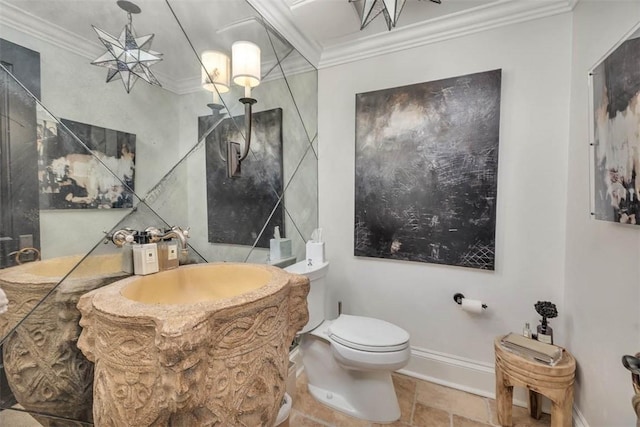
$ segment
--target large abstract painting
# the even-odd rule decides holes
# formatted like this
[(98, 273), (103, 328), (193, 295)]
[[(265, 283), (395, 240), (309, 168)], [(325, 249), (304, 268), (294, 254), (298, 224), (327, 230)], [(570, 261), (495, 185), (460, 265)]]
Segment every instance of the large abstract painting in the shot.
[(623, 42), (591, 71), (592, 87), (593, 141), (594, 161), (592, 213), (596, 219), (631, 224), (640, 224), (640, 180), (637, 176), (640, 170), (640, 40), (638, 32)]
[(491, 270), (495, 269), (495, 234), (501, 79), (501, 69), (435, 81), (358, 94), (356, 100), (355, 255), (461, 266)]
[(61, 124), (47, 120), (38, 120), (37, 129), (38, 171), (41, 209), (116, 208), (133, 208), (135, 168), (135, 151), (136, 135), (73, 121), (61, 119)]
[[(225, 158), (225, 145), (227, 141), (244, 143), (244, 139), (236, 124), (244, 125), (244, 115), (224, 120), (211, 132), (207, 135), (205, 140), (207, 183), (208, 242), (245, 245), (267, 248), (275, 226), (284, 232), (283, 203), (281, 199), (283, 189), (282, 109), (278, 108), (261, 112), (253, 113), (253, 124), (250, 153), (242, 163), (242, 176), (237, 178), (227, 178)], [(199, 118), (199, 134), (206, 133), (208, 125), (212, 122), (211, 116)]]

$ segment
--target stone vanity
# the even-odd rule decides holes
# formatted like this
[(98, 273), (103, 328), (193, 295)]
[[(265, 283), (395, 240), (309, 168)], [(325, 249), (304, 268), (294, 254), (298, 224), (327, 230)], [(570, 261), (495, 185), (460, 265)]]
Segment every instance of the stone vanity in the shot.
[(151, 275), (129, 277), (81, 296), (78, 307), (82, 314), (81, 325), (83, 329), (78, 346), (95, 365), (93, 418), (96, 426), (248, 426), (273, 426), (285, 391), (289, 360), (289, 347), (295, 335), (309, 320), (306, 299), (310, 284), (306, 277), (288, 273), (278, 268), (264, 265), (223, 263), (211, 263), (185, 266)]
[[(80, 314), (76, 307), (79, 297), (87, 292), (121, 279), (129, 275), (121, 271), (121, 256), (115, 254), (84, 257), (80, 256), (61, 257), (29, 263), (0, 270), (0, 286), (6, 294), (9, 301), (7, 313), (0, 315), (0, 341), (8, 334), (3, 344), (3, 359), (9, 385), (16, 399), (26, 410), (73, 420), (91, 421), (93, 367), (80, 352), (76, 345), (80, 332), (79, 320)], [(66, 419), (58, 421), (35, 416), (42, 425), (49, 426), (69, 426), (74, 424)]]

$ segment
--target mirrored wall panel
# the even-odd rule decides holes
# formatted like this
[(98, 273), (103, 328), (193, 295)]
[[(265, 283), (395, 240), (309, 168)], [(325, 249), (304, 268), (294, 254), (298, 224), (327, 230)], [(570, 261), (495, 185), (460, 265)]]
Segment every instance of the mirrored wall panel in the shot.
[[(50, 0), (0, 0), (0, 286), (9, 301), (7, 313), (0, 314), (0, 411), (0, 421), (19, 418), (24, 425), (91, 425), (93, 366), (76, 347), (81, 330), (76, 302), (83, 294), (133, 274), (131, 245), (154, 237), (176, 242), (180, 264), (226, 261), (286, 265), (305, 258), (305, 244), (317, 226), (317, 70), (244, 1), (212, 0), (137, 0), (133, 2)], [(269, 248), (274, 235), (291, 241), (291, 253), (275, 254)]]

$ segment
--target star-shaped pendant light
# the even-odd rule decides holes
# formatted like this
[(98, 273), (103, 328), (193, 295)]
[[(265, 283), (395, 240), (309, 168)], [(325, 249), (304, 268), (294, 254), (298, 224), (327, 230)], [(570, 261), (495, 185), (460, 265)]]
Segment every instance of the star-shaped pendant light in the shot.
[(151, 50), (150, 49), (154, 34), (137, 37), (133, 28), (131, 14), (140, 13), (140, 7), (128, 1), (122, 0), (117, 2), (118, 6), (127, 12), (128, 18), (128, 23), (117, 38), (94, 26), (93, 27), (101, 41), (107, 49), (105, 53), (91, 63), (91, 64), (108, 68), (106, 83), (119, 79), (123, 82), (125, 89), (128, 94), (136, 81), (140, 78), (153, 85), (162, 85), (148, 68), (162, 60), (162, 54)]
[[(361, 19), (361, 30), (365, 28), (368, 24), (382, 12), (385, 18), (389, 30), (395, 27), (406, 0), (348, 0), (351, 2), (362, 2), (362, 4), (356, 7), (356, 8)], [(442, 0), (429, 0), (440, 5)]]

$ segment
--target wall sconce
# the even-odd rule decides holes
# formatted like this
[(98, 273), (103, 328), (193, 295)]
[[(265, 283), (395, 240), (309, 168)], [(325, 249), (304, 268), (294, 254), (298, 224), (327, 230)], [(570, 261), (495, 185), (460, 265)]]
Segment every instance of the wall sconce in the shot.
[(232, 178), (241, 176), (241, 163), (247, 156), (249, 151), (251, 139), (252, 115), (252, 105), (258, 101), (251, 97), (251, 88), (259, 86), (261, 78), (261, 64), (260, 49), (256, 44), (246, 41), (238, 41), (232, 44), (232, 78), (234, 83), (245, 88), (245, 95), (238, 100), (245, 105), (244, 121), (244, 129), (245, 143), (242, 152), (240, 143), (229, 141), (227, 143), (227, 167), (228, 177)]
[(203, 88), (213, 93), (213, 103), (208, 105), (213, 111), (218, 111), (225, 107), (221, 103), (220, 94), (229, 92), (230, 88), (231, 60), (227, 54), (217, 51), (210, 50), (202, 52), (201, 56), (202, 67), (201, 81)]
[(252, 105), (258, 101), (251, 97), (251, 88), (258, 86), (261, 80), (261, 50), (256, 44), (246, 41), (238, 41), (232, 44), (232, 61), (225, 53), (212, 50), (202, 52), (201, 57), (202, 70), (201, 81), (203, 88), (213, 93), (213, 103), (207, 105), (216, 113), (225, 107), (221, 104), (220, 94), (230, 91), (230, 74), (234, 83), (245, 88), (244, 96), (238, 100), (245, 105), (244, 122), (244, 133), (245, 139), (244, 150), (239, 142), (226, 141), (226, 157), (222, 158), (227, 164), (227, 174), (229, 178), (241, 177), (241, 163), (247, 156), (250, 148), (252, 121)]

